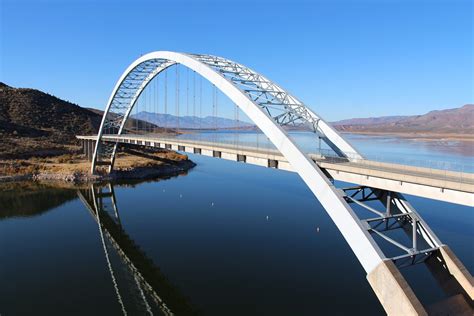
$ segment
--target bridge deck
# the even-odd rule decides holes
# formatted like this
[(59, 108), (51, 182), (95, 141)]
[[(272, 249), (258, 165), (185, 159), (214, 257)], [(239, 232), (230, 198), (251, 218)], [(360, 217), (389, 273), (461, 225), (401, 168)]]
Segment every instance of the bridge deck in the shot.
[[(397, 192), (420, 196), (474, 207), (474, 174), (418, 167), (367, 160), (350, 161), (337, 157), (324, 157), (318, 154), (308, 154), (319, 167), (326, 171), (336, 180)], [(192, 153), (198, 153), (203, 155), (237, 161), (241, 161), (246, 163), (290, 171), (294, 171), (286, 159), (277, 150), (268, 148), (259, 148), (237, 144), (220, 143), (173, 138), (167, 138), (156, 135), (140, 135), (127, 134), (123, 135), (103, 135), (105, 141), (135, 144), (139, 145), (164, 148)], [(77, 136), (78, 139), (95, 141), (97, 136)]]

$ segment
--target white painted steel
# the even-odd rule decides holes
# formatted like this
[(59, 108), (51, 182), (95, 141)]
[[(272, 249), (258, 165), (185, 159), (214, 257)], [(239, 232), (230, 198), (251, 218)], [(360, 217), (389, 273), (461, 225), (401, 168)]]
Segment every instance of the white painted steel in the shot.
[[(327, 177), (321, 170), (289, 137), (284, 129), (280, 126), (266, 113), (235, 85), (209, 66), (199, 61), (191, 55), (166, 51), (158, 51), (144, 55), (131, 64), (120, 78), (113, 91), (103, 117), (94, 154), (92, 170), (94, 171), (98, 148), (103, 131), (104, 122), (107, 114), (110, 109), (113, 99), (121, 83), (136, 66), (148, 60), (161, 59), (169, 60), (171, 65), (175, 63), (181, 64), (196, 72), (213, 84), (228, 97), (251, 119), (270, 140), (302, 178), (326, 210), (352, 249), (367, 273), (371, 272), (385, 257), (366, 229), (362, 225), (356, 215)], [(348, 151), (349, 156), (357, 153), (350, 144), (343, 139), (340, 135), (327, 124), (323, 124), (327, 133), (326, 137), (332, 137), (331, 141), (339, 147), (341, 151)], [(121, 131), (134, 104), (133, 101), (122, 122)], [(167, 67), (160, 67), (152, 73), (156, 75)], [(151, 79), (149, 75), (147, 81), (142, 84), (143, 89)], [(141, 91), (137, 91), (136, 101)], [(203, 152), (204, 155), (213, 153)]]

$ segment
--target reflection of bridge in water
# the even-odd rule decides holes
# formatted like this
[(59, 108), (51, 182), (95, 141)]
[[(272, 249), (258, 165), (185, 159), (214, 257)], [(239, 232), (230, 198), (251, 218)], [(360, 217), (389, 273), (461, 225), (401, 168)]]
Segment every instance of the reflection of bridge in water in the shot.
[[(400, 271), (400, 266), (411, 266), (424, 261), (447, 292), (447, 298), (436, 308), (449, 314), (458, 313), (460, 308), (470, 314), (474, 296), (473, 280), (472, 276), (450, 249), (434, 233), (420, 215), (404, 198), (404, 193), (470, 206), (474, 205), (474, 175), (389, 164), (382, 164), (367, 160), (357, 150), (323, 119), (295, 97), (279, 86), (258, 73), (241, 64), (217, 56), (157, 51), (142, 56), (128, 67), (116, 84), (105, 109), (98, 136), (79, 136), (91, 160), (91, 172), (96, 172), (105, 167), (107, 172), (112, 172), (117, 151), (120, 144), (132, 144), (141, 146), (165, 148), (297, 172), (327, 212), (349, 245), (366, 272), (368, 281), (387, 313), (395, 315), (426, 315), (428, 307), (422, 304)], [(241, 110), (270, 141), (276, 149), (273, 151), (223, 144), (199, 142), (181, 139), (167, 139), (152, 133), (148, 135), (131, 134), (127, 126), (132, 111), (138, 105), (140, 97), (155, 78), (164, 73), (165, 92), (164, 109), (167, 115), (167, 70), (175, 65), (176, 73), (175, 95), (176, 113), (179, 117), (180, 87), (178, 65), (183, 66), (207, 80), (213, 85), (212, 114), (217, 115), (217, 90), (225, 94), (235, 106), (235, 113)], [(287, 131), (288, 126), (292, 128), (305, 128), (313, 133), (314, 143), (323, 141), (329, 152), (307, 153), (292, 139)], [(355, 184), (347, 188), (337, 188), (334, 179)], [(391, 234), (396, 230), (403, 233), (396, 235)], [(190, 92), (188, 79), (188, 85), (185, 91)], [(187, 94), (186, 103), (191, 99)]]
[(153, 262), (135, 243), (123, 229), (115, 197), (114, 189), (112, 183), (105, 186), (91, 185), (89, 189), (78, 190), (79, 197), (98, 224), (102, 245), (116, 295), (121, 309), (124, 315), (148, 314), (171, 315), (190, 315), (197, 314), (197, 310), (193, 308), (186, 298), (170, 283)]

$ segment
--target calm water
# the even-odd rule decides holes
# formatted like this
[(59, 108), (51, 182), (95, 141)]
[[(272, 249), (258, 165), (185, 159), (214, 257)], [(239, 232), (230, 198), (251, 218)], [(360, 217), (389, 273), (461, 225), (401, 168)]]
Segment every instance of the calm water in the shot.
[[(87, 187), (72, 189), (29, 184), (9, 184), (0, 188), (0, 281), (0, 314), (4, 315), (127, 314), (165, 314), (169, 310), (177, 314), (230, 315), (274, 315), (357, 314), (378, 315), (384, 313), (366, 280), (365, 272), (322, 207), (299, 177), (292, 173), (216, 159), (189, 155), (198, 165), (187, 174), (160, 181), (113, 184), (116, 211), (109, 194), (102, 194), (99, 217), (94, 216), (86, 206), (91, 206), (91, 189)], [(449, 245), (470, 271), (474, 271), (474, 216), (471, 208), (413, 197), (408, 198), (442, 241)], [(428, 143), (404, 142), (394, 139), (351, 136), (352, 142), (366, 154), (387, 153), (387, 160), (410, 157), (472, 164), (472, 155), (463, 154), (471, 147), (458, 151)], [(429, 275), (420, 265), (403, 271), (418, 295), (427, 305), (441, 296)], [(390, 144), (391, 151), (381, 153), (381, 143)], [(451, 148), (464, 146), (453, 142)], [(107, 185), (102, 192), (110, 191)], [(96, 186), (94, 194), (101, 190)]]

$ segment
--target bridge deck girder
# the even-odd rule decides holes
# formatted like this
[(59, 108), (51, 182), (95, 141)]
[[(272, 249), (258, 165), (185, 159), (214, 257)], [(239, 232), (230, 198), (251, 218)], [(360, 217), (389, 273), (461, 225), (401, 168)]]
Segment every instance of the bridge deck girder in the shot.
[[(377, 162), (368, 160), (350, 161), (334, 157), (323, 157), (318, 154), (309, 154), (313, 160), (335, 180), (396, 192), (403, 193), (468, 206), (474, 206), (474, 174), (463, 174), (456, 172)], [(170, 145), (169, 149), (178, 150), (182, 148), (189, 153), (195, 153), (195, 149), (200, 149), (202, 154), (212, 156), (212, 151), (217, 150), (224, 154), (220, 158), (238, 161), (237, 155), (247, 156), (246, 163), (264, 166), (268, 166), (266, 160), (270, 159), (278, 161), (278, 169), (289, 171), (294, 171), (287, 159), (274, 149), (258, 148), (249, 146), (171, 138), (152, 136), (125, 134), (120, 136), (114, 135), (102, 135), (103, 140), (112, 143), (116, 142), (141, 145), (145, 146), (145, 141), (153, 147), (166, 148), (165, 144)], [(97, 136), (76, 136), (82, 140), (96, 140)]]

